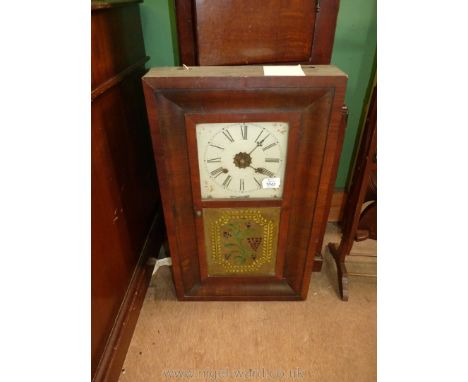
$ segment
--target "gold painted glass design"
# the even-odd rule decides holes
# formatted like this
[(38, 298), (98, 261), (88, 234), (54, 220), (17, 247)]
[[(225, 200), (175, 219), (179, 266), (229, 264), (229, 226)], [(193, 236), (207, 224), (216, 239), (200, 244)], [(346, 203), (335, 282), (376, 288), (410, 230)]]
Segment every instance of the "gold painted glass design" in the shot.
[(271, 276), (275, 274), (275, 269), (277, 252), (278, 230), (280, 218), (280, 207), (264, 207), (260, 208), (203, 208), (203, 216), (205, 236), (206, 256), (209, 276), (225, 276), (229, 275), (236, 276)]

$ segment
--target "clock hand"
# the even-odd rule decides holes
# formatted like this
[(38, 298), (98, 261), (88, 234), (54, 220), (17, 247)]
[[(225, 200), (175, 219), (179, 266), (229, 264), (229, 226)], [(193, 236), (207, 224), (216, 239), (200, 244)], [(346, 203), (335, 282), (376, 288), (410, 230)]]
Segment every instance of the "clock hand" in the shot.
[(248, 153), (249, 155), (256, 149), (260, 146), (261, 146), (262, 142), (257, 142), (256, 146), (253, 148), (255, 149), (253, 149)]
[(251, 167), (257, 173), (264, 175), (266, 175), (272, 177), (275, 175), (270, 171), (266, 169), (261, 167), (255, 168), (252, 166), (248, 166)]
[(257, 142), (256, 146), (248, 153), (250, 155), (254, 150), (260, 146), (262, 146), (264, 141), (271, 135), (269, 133), (266, 137), (261, 140), (262, 141)]

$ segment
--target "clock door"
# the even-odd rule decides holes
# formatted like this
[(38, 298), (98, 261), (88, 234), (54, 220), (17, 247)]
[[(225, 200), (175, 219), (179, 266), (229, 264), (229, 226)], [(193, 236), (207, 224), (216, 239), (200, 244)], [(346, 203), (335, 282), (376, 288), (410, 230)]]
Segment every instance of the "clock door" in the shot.
[(299, 123), (298, 113), (271, 113), (267, 114), (186, 115), (187, 136), (196, 220), (201, 279), (207, 282), (213, 277), (228, 284), (242, 282), (242, 278), (249, 278), (258, 281), (283, 279), (284, 252), (289, 215), (287, 208), (294, 180), (289, 174), (289, 145), (296, 146)]

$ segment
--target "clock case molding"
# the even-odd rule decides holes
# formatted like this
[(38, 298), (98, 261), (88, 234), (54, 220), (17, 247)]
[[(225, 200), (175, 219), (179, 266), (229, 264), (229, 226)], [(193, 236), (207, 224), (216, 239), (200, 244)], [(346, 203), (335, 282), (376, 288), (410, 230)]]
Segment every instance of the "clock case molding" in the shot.
[[(173, 274), (177, 297), (182, 300), (297, 300), (306, 299), (315, 255), (319, 252), (325, 231), (346, 123), (347, 111), (343, 106), (347, 76), (334, 66), (303, 67), (306, 77), (264, 77), (262, 66), (234, 67), (195, 67), (188, 70), (181, 68), (153, 68), (143, 78), (143, 84), (170, 248), (173, 264)], [(289, 123), (290, 131), (284, 195), (281, 200), (226, 199), (201, 201), (194, 127), (198, 122), (283, 121)], [(202, 217), (197, 212), (204, 208), (282, 207), (275, 276), (208, 277), (204, 256), (203, 229)]]

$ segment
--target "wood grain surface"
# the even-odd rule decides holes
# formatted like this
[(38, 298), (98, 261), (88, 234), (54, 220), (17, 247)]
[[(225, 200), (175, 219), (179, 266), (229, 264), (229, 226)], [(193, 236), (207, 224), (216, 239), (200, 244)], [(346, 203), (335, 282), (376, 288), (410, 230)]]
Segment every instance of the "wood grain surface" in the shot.
[(293, 62), (320, 64), (330, 64), (339, 4), (339, 0), (296, 0), (292, 1), (272, 0), (259, 1), (243, 0), (175, 0), (180, 58), (180, 62), (189, 65), (228, 65)]
[[(95, 381), (105, 381), (113, 371), (115, 381), (115, 368), (119, 369), (129, 342), (140, 306), (127, 294), (138, 292), (143, 294), (147, 285), (142, 280), (146, 258), (151, 254), (143, 250), (150, 233), (150, 228), (160, 207), (159, 194), (141, 82), (140, 78), (145, 72), (144, 64), (147, 59), (144, 48), (138, 5), (135, 1), (91, 2), (91, 49), (92, 53), (91, 114), (91, 215), (92, 237), (91, 260), (91, 373)], [(161, 245), (163, 228), (160, 224), (156, 237)]]
[[(174, 271), (174, 279), (178, 297), (186, 300), (235, 299), (306, 299), (315, 254), (319, 252), (328, 216), (345, 125), (342, 109), (347, 76), (334, 66), (308, 66), (304, 68), (305, 76), (297, 77), (264, 76), (262, 66), (243, 67), (152, 68), (143, 78), (144, 88), (155, 156)], [(259, 116), (271, 120), (287, 121), (292, 127), (288, 144), (287, 184), (280, 206), (285, 213), (281, 215), (280, 243), (278, 259), (284, 259), (275, 279), (258, 277), (206, 277), (203, 246), (198, 245), (203, 236), (195, 212), (203, 206), (197, 191), (199, 187), (197, 170), (193, 163), (195, 145), (187, 131), (193, 117), (198, 122), (215, 118), (219, 122), (246, 121)], [(249, 200), (224, 201), (223, 207), (248, 206), (256, 202)]]

